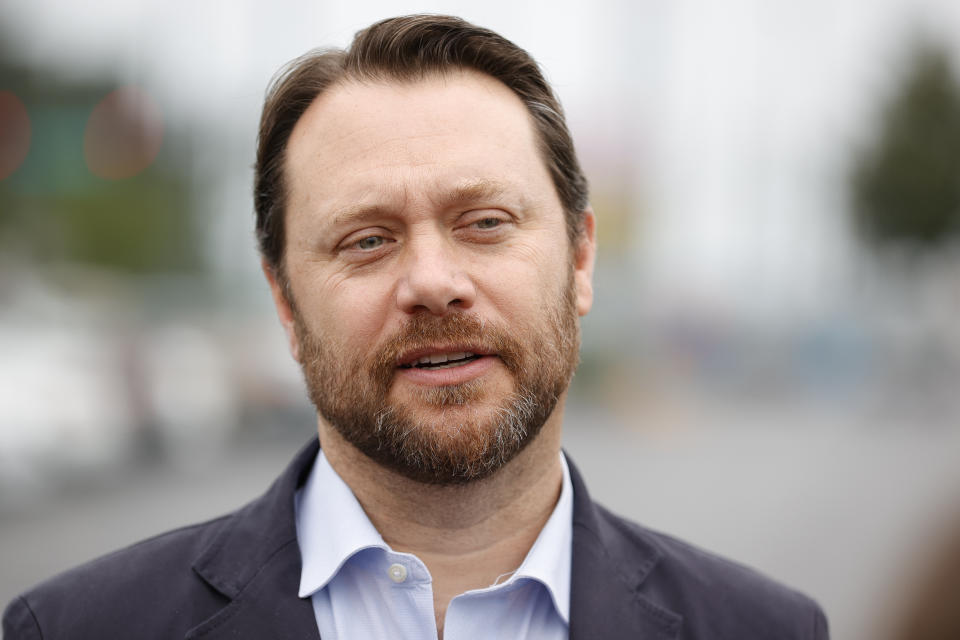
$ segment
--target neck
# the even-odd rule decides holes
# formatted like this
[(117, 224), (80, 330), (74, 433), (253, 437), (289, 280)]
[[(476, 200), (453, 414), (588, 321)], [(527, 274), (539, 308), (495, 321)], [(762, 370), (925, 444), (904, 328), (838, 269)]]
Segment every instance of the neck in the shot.
[(434, 602), (438, 628), (441, 633), (446, 606), (453, 597), (468, 590), (488, 587), (504, 574), (509, 574), (518, 568), (552, 512), (560, 493), (563, 475), (559, 457), (562, 402), (557, 407), (537, 437), (510, 462), (490, 477), (463, 485), (445, 486), (428, 485), (411, 480), (376, 464), (343, 439), (337, 431), (321, 420), (319, 426), (321, 445), (330, 464), (352, 490), (369, 518), (384, 539), (395, 551), (412, 553), (425, 563), (433, 579)]

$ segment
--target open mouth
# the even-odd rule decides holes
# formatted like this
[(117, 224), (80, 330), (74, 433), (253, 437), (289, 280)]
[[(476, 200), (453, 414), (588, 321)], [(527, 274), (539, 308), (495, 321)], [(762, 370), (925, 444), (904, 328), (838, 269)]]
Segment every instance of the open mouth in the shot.
[(431, 354), (421, 357), (414, 361), (409, 363), (398, 365), (402, 369), (410, 369), (412, 368), (434, 370), (461, 366), (478, 359), (484, 356), (470, 352), (454, 352), (456, 353), (436, 354)]

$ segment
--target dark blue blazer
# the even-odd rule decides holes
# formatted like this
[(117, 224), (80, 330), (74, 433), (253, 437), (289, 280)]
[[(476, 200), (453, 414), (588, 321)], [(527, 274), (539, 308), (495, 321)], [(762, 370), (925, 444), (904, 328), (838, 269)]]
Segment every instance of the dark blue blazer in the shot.
[[(215, 520), (163, 534), (101, 558), (49, 580), (14, 600), (6, 610), (3, 619), (4, 640), (61, 640), (281, 639), (303, 640), (319, 638), (311, 601), (297, 597), (301, 564), (294, 523), (294, 492), (303, 483), (319, 449), (314, 439), (264, 495), (234, 513)], [(574, 505), (570, 633), (571, 639), (706, 640), (819, 640), (828, 638), (825, 616), (814, 602), (745, 568), (617, 517), (591, 500), (580, 476), (571, 463)]]

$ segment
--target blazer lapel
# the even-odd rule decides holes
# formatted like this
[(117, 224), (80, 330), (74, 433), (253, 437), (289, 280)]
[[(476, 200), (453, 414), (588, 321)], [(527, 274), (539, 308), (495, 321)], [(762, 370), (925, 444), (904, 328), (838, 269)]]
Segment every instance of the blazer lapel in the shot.
[(269, 639), (320, 640), (311, 600), (299, 598), (297, 593), (300, 574), (300, 557), (295, 540), (281, 549), (234, 600), (218, 613), (188, 633), (186, 639), (202, 638), (206, 640), (235, 639), (265, 640)]
[(210, 544), (193, 563), (193, 570), (214, 589), (231, 600), (225, 607), (186, 634), (185, 639), (219, 640), (228, 638), (257, 640), (273, 639), (320, 640), (311, 600), (298, 598), (301, 561), (296, 535), (294, 508), (294, 494), (304, 480), (316, 457), (319, 446), (315, 438), (298, 454), (293, 462), (264, 495), (228, 518)]
[(621, 639), (672, 640), (678, 637), (682, 620), (680, 615), (655, 603), (643, 594), (641, 586), (660, 559), (660, 552), (635, 535), (629, 535), (621, 522), (592, 501), (578, 472), (568, 458), (574, 492), (574, 502), (570, 618), (570, 640), (617, 640)]

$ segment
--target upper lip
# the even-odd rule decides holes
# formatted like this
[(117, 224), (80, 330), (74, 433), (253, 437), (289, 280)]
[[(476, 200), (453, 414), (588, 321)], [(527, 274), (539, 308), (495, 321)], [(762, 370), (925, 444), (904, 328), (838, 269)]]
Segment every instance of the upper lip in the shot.
[(446, 345), (444, 346), (429, 346), (408, 351), (404, 353), (401, 357), (397, 359), (397, 366), (413, 365), (421, 358), (432, 355), (447, 355), (455, 353), (466, 353), (480, 356), (487, 355), (494, 355), (489, 351), (477, 345)]

